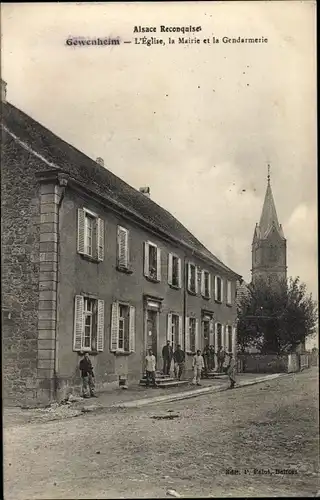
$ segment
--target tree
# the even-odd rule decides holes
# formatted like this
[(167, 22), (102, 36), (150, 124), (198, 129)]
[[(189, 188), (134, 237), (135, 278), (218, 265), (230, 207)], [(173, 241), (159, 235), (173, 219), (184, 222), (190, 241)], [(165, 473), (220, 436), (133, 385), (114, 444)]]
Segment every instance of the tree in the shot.
[(306, 285), (297, 278), (280, 281), (275, 281), (268, 283), (263, 280), (247, 286), (247, 293), (243, 295), (238, 308), (238, 343), (240, 351), (244, 352), (249, 347), (256, 347), (260, 353), (275, 353), (279, 354), (294, 351), (296, 347), (305, 341), (307, 337), (312, 336), (316, 328), (318, 315), (317, 310), (317, 303), (312, 299), (312, 295), (307, 294)]

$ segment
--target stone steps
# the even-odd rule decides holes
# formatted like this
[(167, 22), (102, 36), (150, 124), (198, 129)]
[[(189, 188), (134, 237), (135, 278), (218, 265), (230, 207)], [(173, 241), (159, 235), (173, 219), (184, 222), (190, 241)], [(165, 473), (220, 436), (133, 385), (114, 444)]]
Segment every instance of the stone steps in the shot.
[(216, 378), (227, 377), (227, 374), (224, 372), (208, 372), (207, 375), (208, 376), (203, 378)]
[[(162, 388), (169, 387), (174, 387), (185, 384), (189, 383), (189, 381), (187, 380), (178, 380), (166, 375), (159, 375), (161, 376), (156, 375), (155, 380), (158, 386)], [(146, 376), (144, 376), (140, 381), (140, 385), (146, 385)]]

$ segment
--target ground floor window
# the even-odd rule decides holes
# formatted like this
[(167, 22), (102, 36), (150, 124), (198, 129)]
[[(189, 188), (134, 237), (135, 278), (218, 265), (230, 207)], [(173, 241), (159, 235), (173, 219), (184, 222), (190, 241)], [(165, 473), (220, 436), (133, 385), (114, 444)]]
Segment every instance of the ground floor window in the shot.
[(111, 320), (110, 351), (114, 352), (135, 352), (135, 308), (129, 304), (115, 301), (112, 305)]
[(73, 351), (83, 351), (94, 352), (103, 351), (104, 345), (104, 301), (102, 300), (83, 295), (76, 295), (75, 298), (74, 323), (74, 328)]

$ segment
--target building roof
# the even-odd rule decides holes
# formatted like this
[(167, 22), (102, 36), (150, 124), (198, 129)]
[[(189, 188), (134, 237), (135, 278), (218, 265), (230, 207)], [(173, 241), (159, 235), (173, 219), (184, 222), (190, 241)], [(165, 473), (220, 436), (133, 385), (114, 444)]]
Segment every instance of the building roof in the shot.
[(199, 256), (210, 262), (215, 266), (238, 277), (240, 276), (228, 267), (214, 255), (170, 213), (149, 198), (132, 187), (108, 170), (60, 138), (29, 116), (8, 102), (2, 104), (3, 125), (21, 141), (23, 142), (36, 153), (65, 172), (73, 178), (86, 186), (94, 192), (107, 200), (111, 200), (120, 206), (129, 213), (137, 216), (150, 226), (174, 239), (176, 242), (188, 247)]
[(278, 218), (277, 214), (270, 181), (270, 176), (268, 176), (268, 182), (264, 202), (259, 224), (255, 229), (255, 237), (265, 239), (273, 228), (277, 230), (281, 237), (284, 238), (283, 230), (281, 224), (279, 224)]

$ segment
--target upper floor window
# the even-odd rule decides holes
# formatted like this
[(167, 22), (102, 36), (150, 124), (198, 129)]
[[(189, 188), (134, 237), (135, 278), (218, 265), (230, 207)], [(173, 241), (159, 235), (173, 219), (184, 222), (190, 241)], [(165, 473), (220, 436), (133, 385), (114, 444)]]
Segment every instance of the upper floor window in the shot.
[(111, 324), (110, 347), (111, 352), (135, 352), (135, 308), (128, 304), (117, 302), (112, 303)]
[(202, 270), (201, 273), (201, 292), (202, 296), (206, 298), (210, 298), (211, 296), (211, 276), (209, 272), (205, 270)]
[(218, 276), (215, 276), (215, 299), (216, 301), (221, 303), (223, 299), (223, 283), (222, 279)]
[(192, 263), (188, 263), (188, 287), (188, 291), (194, 294), (197, 294), (198, 292), (198, 287), (197, 270), (196, 265)]
[(177, 256), (171, 253), (169, 253), (168, 258), (168, 281), (169, 285), (170, 285), (177, 288), (181, 288), (181, 259)]
[(104, 301), (80, 295), (75, 295), (75, 308), (74, 331), (74, 344), (73, 351), (91, 351), (95, 352), (99, 351), (103, 351), (104, 345)]
[(232, 282), (228, 280), (227, 283), (227, 303), (228, 305), (232, 305)]
[(121, 226), (118, 226), (117, 231), (117, 266), (119, 269), (123, 269), (127, 270), (129, 267), (129, 231), (125, 228)]
[(159, 247), (151, 242), (144, 242), (144, 272), (145, 276), (155, 281), (161, 281), (161, 251)]
[(101, 261), (104, 259), (104, 221), (96, 214), (84, 208), (78, 208), (78, 219), (77, 242), (77, 251), (81, 254), (92, 258)]

